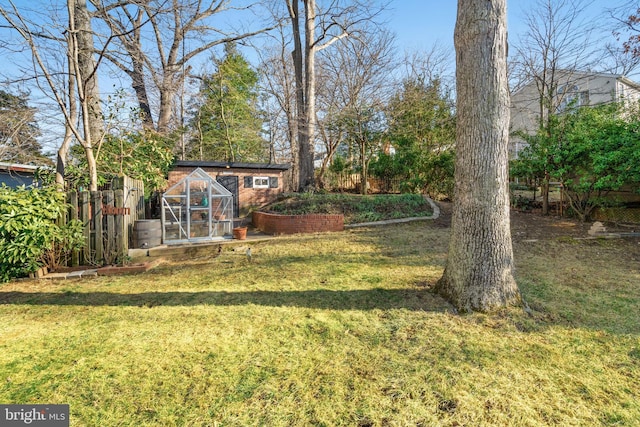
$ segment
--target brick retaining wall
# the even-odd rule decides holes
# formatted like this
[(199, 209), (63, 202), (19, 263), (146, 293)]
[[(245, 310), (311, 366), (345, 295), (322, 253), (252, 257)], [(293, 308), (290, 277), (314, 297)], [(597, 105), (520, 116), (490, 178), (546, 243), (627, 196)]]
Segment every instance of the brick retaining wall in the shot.
[(341, 214), (319, 214), (297, 215), (284, 215), (255, 211), (252, 214), (252, 222), (255, 227), (264, 233), (276, 235), (285, 234), (307, 233), (337, 231), (344, 231), (344, 216)]

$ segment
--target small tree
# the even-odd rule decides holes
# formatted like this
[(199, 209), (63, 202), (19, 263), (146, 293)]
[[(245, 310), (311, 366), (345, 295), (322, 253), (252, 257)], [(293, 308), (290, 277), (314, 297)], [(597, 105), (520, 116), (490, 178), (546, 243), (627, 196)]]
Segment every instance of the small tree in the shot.
[[(596, 22), (585, 14), (585, 8), (592, 0), (537, 0), (525, 3), (527, 8), (524, 18), (527, 30), (512, 47), (516, 54), (510, 55), (512, 76), (517, 81), (515, 89), (527, 82), (533, 82), (536, 92), (536, 116), (537, 122), (533, 128), (523, 130), (531, 134), (546, 135), (541, 137), (553, 140), (553, 118), (561, 104), (566, 102), (570, 93), (561, 91), (561, 86), (572, 79), (576, 71), (592, 66), (594, 54), (593, 34)], [(541, 181), (542, 186), (543, 214), (548, 214), (550, 171), (544, 171)]]
[[(47, 91), (49, 96), (54, 99), (64, 118), (65, 136), (58, 152), (58, 169), (60, 173), (56, 180), (62, 186), (62, 175), (70, 143), (73, 137), (82, 147), (85, 154), (88, 171), (90, 190), (97, 190), (97, 169), (95, 151), (99, 149), (103, 135), (103, 121), (98, 83), (98, 61), (94, 55), (95, 51), (93, 40), (94, 35), (86, 0), (67, 0), (66, 9), (68, 16), (68, 26), (62, 31), (64, 39), (53, 33), (44, 25), (31, 23), (11, 2), (11, 7), (0, 6), (0, 16), (6, 21), (6, 25), (22, 39), (32, 56), (35, 77), (39, 89)], [(54, 41), (62, 44), (67, 62), (67, 69), (53, 71), (50, 66), (54, 63), (53, 58), (45, 55), (46, 51), (41, 45), (42, 41), (49, 42)], [(65, 76), (63, 84), (56, 79), (59, 75)]]
[[(174, 144), (172, 139), (162, 136), (151, 130), (131, 131), (116, 135), (108, 135), (101, 146), (99, 154), (98, 173), (98, 184), (105, 184), (112, 176), (125, 175), (144, 181), (145, 197), (149, 197), (154, 191), (164, 188), (168, 171), (174, 160), (173, 148)], [(77, 186), (87, 186), (89, 178), (86, 173), (86, 160), (79, 151), (79, 146), (72, 150), (72, 159), (67, 168), (67, 179)]]
[(389, 139), (396, 152), (395, 156), (400, 164), (404, 165), (404, 180), (409, 191), (425, 191), (435, 196), (441, 194), (451, 197), (453, 190), (453, 165), (454, 161), (453, 148), (455, 141), (455, 115), (450, 94), (439, 78), (435, 77), (428, 81), (418, 75), (404, 81), (402, 88), (391, 100), (387, 108), (387, 114), (389, 125)]
[(552, 175), (563, 183), (571, 207), (582, 221), (588, 220), (594, 208), (603, 203), (608, 192), (620, 189), (623, 185), (640, 181), (640, 141), (637, 136), (640, 131), (640, 118), (633, 115), (625, 116), (622, 104), (610, 104), (591, 108), (585, 107), (563, 117), (565, 132), (561, 141), (557, 144), (556, 161), (558, 167)]
[(373, 105), (358, 105), (345, 110), (339, 121), (344, 134), (344, 140), (355, 155), (357, 162), (356, 170), (360, 173), (360, 190), (361, 194), (367, 194), (367, 185), (369, 168), (369, 164), (375, 153), (381, 150), (385, 133), (384, 124), (384, 118), (382, 112)]

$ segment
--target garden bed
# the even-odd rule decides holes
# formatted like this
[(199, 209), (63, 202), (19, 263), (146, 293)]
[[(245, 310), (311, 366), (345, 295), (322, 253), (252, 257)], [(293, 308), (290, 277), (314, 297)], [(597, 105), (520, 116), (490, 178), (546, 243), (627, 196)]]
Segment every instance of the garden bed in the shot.
[(353, 224), (413, 217), (426, 217), (432, 214), (431, 206), (424, 196), (418, 194), (370, 195), (302, 193), (291, 195), (265, 207), (260, 211), (272, 214), (287, 215), (343, 215), (344, 224)]

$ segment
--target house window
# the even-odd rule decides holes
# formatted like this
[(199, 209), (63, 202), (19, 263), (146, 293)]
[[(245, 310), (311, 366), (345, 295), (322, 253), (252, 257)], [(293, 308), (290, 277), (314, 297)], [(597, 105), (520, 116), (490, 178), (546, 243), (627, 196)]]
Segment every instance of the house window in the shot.
[(272, 177), (258, 176), (244, 176), (244, 188), (265, 189), (273, 188), (277, 189), (279, 186), (278, 181), (278, 177), (270, 176)]
[(559, 99), (558, 112), (565, 112), (569, 108), (576, 109), (582, 106), (585, 106), (589, 104), (589, 90), (581, 91), (579, 86), (568, 84), (569, 85), (564, 85), (558, 88), (557, 94)]
[(269, 177), (253, 177), (253, 188), (269, 188)]

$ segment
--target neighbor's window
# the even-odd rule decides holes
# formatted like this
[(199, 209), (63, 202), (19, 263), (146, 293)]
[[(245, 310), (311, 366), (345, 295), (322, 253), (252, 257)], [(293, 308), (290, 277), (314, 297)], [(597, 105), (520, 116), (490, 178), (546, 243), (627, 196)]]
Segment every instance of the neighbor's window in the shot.
[(582, 106), (585, 106), (589, 104), (589, 90), (581, 90), (579, 86), (568, 84), (559, 87), (557, 91), (560, 102), (558, 106), (558, 112), (565, 112), (569, 108), (576, 109)]
[(269, 177), (253, 177), (253, 188), (269, 188)]

